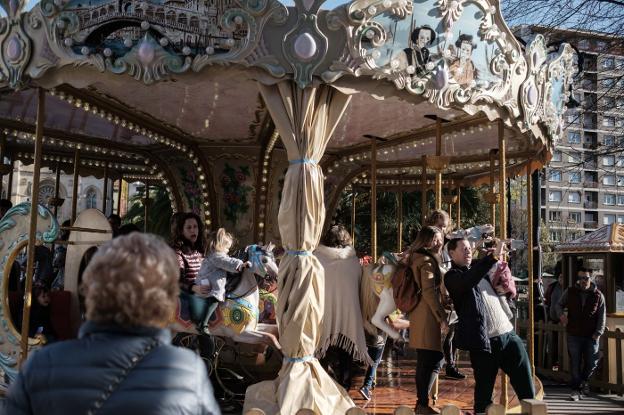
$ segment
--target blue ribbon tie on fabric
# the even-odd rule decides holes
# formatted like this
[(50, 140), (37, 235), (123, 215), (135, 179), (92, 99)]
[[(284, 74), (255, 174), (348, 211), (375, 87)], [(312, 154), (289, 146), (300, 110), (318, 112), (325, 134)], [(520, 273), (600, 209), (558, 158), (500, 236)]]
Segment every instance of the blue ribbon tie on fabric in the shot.
[(307, 158), (303, 158), (301, 159), (289, 160), (289, 163), (292, 164), (310, 164), (317, 165), (318, 163), (317, 161), (312, 159)]
[(288, 362), (289, 363), (299, 363), (306, 362), (310, 361), (314, 359), (314, 355), (306, 355), (308, 356), (298, 357), (290, 357), (284, 356), (284, 361)]
[(285, 252), (289, 255), (298, 256), (311, 256), (312, 254), (312, 252), (311, 251), (299, 250), (288, 250)]

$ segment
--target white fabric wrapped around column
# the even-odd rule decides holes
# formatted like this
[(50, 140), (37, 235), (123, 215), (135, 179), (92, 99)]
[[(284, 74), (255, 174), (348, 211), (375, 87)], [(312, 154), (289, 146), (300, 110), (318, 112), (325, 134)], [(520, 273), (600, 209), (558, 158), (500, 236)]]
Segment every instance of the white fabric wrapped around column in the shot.
[(290, 165), (286, 174), (278, 218), (281, 237), (286, 253), (280, 264), (278, 284), (280, 293), (277, 306), (277, 322), (279, 327), (280, 341), (285, 358), (277, 379), (252, 385), (247, 390), (243, 413), (250, 408), (261, 408), (268, 414), (292, 414), (303, 408), (314, 410), (317, 414), (335, 414), (344, 413), (355, 405), (344, 389), (333, 381), (313, 356), (319, 343), (323, 312), (324, 285), (323, 268), (312, 252), (319, 243), (325, 217), (322, 168), (318, 165), (330, 138), (350, 100), (350, 96), (344, 94), (327, 85), (322, 85), (299, 89), (293, 81), (285, 81), (271, 86), (259, 84), (260, 91), (287, 151)]

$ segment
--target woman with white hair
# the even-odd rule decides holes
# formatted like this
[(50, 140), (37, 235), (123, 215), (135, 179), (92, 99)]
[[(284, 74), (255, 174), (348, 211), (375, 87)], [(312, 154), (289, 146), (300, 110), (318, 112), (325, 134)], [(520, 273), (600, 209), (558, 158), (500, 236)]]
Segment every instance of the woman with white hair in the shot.
[(8, 413), (16, 415), (27, 414), (116, 414), (220, 414), (203, 361), (191, 351), (170, 345), (170, 333), (166, 328), (175, 312), (179, 291), (178, 283), (179, 268), (175, 253), (164, 241), (153, 235), (132, 233), (112, 240), (100, 248), (84, 272), (83, 280), (87, 322), (81, 327), (78, 339), (50, 345), (31, 355), (10, 388), (7, 399)]

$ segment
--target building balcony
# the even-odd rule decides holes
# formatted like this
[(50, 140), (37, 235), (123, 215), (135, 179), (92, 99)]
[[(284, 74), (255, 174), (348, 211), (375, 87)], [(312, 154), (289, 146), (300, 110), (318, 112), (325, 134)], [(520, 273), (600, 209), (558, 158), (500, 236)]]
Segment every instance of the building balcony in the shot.
[(598, 202), (596, 201), (587, 201), (583, 203), (584, 208), (587, 209), (597, 209), (598, 205)]
[(590, 229), (594, 229), (598, 228), (598, 222), (596, 221), (592, 221), (588, 222), (584, 222), (584, 228)]
[(591, 150), (595, 150), (598, 148), (598, 144), (594, 142), (586, 142), (584, 143), (583, 144), (583, 148), (586, 149)]
[(585, 180), (583, 184), (584, 187), (587, 188), (597, 188), (599, 187), (599, 183), (597, 181), (593, 181)]

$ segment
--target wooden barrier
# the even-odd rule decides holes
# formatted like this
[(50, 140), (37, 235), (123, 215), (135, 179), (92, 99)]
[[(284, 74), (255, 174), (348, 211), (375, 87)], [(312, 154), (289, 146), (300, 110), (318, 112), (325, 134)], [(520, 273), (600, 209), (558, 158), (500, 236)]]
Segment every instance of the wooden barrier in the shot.
[[(569, 381), (570, 375), (570, 364), (567, 349), (567, 336), (563, 325), (540, 322), (535, 323), (536, 349), (536, 372), (540, 375), (563, 382)], [(606, 393), (615, 393), (624, 397), (624, 373), (623, 352), (624, 334), (619, 328), (615, 330), (606, 330), (600, 339), (601, 358), (597, 371), (590, 380), (590, 386), (600, 388)], [(517, 321), (522, 337), (526, 338), (527, 321)]]

